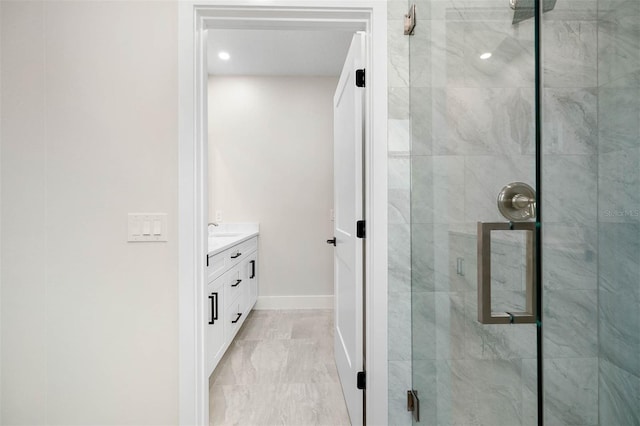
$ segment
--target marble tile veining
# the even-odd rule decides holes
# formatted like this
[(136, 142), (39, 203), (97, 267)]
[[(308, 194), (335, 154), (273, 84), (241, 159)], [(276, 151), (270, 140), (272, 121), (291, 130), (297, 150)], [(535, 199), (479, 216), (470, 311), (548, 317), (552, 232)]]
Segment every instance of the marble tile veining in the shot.
[(636, 79), (640, 68), (640, 49), (637, 42), (640, 37), (640, 4), (636, 0), (617, 5), (606, 13), (601, 13), (598, 20), (598, 75), (600, 85), (606, 85), (610, 87), (640, 87), (640, 79)]
[[(546, 358), (584, 357), (597, 357), (598, 353), (597, 335), (594, 331), (598, 326), (598, 307), (596, 290), (547, 290), (546, 299), (544, 306), (544, 343), (543, 347)], [(570, 340), (567, 336), (571, 336)]]
[(521, 407), (521, 360), (453, 360), (438, 364), (438, 396), (450, 399), (446, 404), (438, 404), (438, 424), (465, 426), (471, 425), (513, 426), (521, 423), (522, 414)]
[(390, 224), (388, 228), (389, 232), (388, 268), (389, 290), (393, 292), (404, 291), (409, 291), (411, 284), (411, 255), (410, 224)]
[(316, 425), (351, 425), (346, 408), (333, 357), (333, 312), (329, 310), (296, 310), (292, 311), (252, 311), (245, 323), (210, 379), (210, 426), (231, 425), (254, 426), (288, 425), (293, 426)]
[(597, 86), (597, 68), (598, 62), (597, 53), (597, 24), (592, 21), (556, 21), (546, 20), (543, 24), (543, 44), (545, 48), (544, 79), (546, 87), (580, 87), (585, 88)]
[(545, 223), (543, 230), (543, 285), (545, 289), (574, 290), (597, 289), (598, 238), (596, 224), (585, 225), (566, 223)]
[(413, 292), (411, 296), (411, 314), (412, 336), (412, 360), (431, 359), (435, 359), (436, 346), (434, 344), (436, 341), (435, 318), (436, 311), (435, 308), (435, 292)]
[[(600, 399), (600, 419), (606, 419), (607, 424), (624, 425), (635, 425), (640, 424), (640, 377), (634, 375), (623, 369), (621, 369), (604, 359), (600, 359), (600, 374), (599, 378), (600, 382)], [(606, 424), (603, 420), (602, 424)]]
[(388, 92), (388, 116), (390, 120), (400, 120), (409, 119), (410, 115), (410, 92), (408, 87), (389, 87)]
[(388, 189), (388, 224), (408, 224), (410, 221), (410, 189)]
[(550, 426), (579, 425), (590, 425), (594, 426), (598, 424), (598, 358), (568, 358), (564, 359), (545, 359), (544, 389), (545, 407), (545, 418), (544, 424)]
[(430, 224), (411, 224), (411, 271), (410, 282), (412, 290), (432, 291), (435, 287), (434, 246), (434, 225)]
[(464, 295), (457, 293), (435, 292), (436, 328), (436, 340), (435, 342), (437, 359), (445, 360), (452, 359), (461, 359), (464, 355), (465, 338), (464, 333), (466, 319), (464, 312)]
[(605, 153), (601, 153), (599, 157), (598, 197), (599, 217), (599, 222), (640, 223), (640, 193), (638, 189), (640, 185), (640, 147), (632, 149), (628, 149)]
[[(463, 36), (463, 55), (462, 80), (453, 84), (458, 87), (490, 87), (494, 88), (515, 87), (534, 87), (534, 32), (525, 30), (517, 31), (509, 20), (488, 21), (449, 23), (447, 30), (453, 25), (463, 26), (460, 32)], [(492, 52), (491, 61), (485, 60), (480, 58), (479, 52)]]
[(449, 88), (433, 90), (433, 153), (437, 155), (513, 155), (511, 156), (533, 153), (534, 139), (534, 88)]
[(637, 123), (640, 118), (640, 102), (637, 101), (640, 97), (640, 87), (633, 88), (605, 87), (600, 87), (598, 93), (599, 126), (599, 151), (602, 153), (609, 153), (614, 151), (636, 149), (640, 146), (640, 128)]
[(598, 178), (598, 158), (594, 156), (572, 155), (544, 155), (545, 171), (543, 175), (543, 183), (545, 190), (542, 196), (542, 201), (545, 206), (544, 216), (546, 221), (553, 222), (574, 223), (584, 225), (594, 224), (597, 219), (598, 211), (598, 194), (597, 190)]
[(409, 42), (407, 37), (402, 32), (403, 25), (402, 16), (398, 16), (398, 20), (389, 20), (388, 24), (391, 29), (395, 28), (395, 31), (391, 30), (387, 33), (388, 39), (388, 87), (409, 87)]
[(597, 153), (598, 132), (597, 111), (598, 102), (597, 89), (593, 88), (584, 89), (580, 88), (546, 88), (543, 93), (544, 99), (543, 103), (545, 122), (543, 128), (543, 150), (545, 154), (586, 155)]
[(388, 333), (388, 361), (410, 361), (412, 352), (411, 344), (411, 333), (404, 331), (411, 322), (411, 311), (412, 295), (410, 291), (402, 291), (398, 292), (394, 291), (388, 293), (388, 329), (393, 331)]
[(454, 156), (414, 156), (412, 158), (412, 168), (411, 188), (412, 200), (411, 215), (412, 223), (447, 223), (464, 221), (464, 176), (464, 157)]
[(411, 90), (410, 103), (411, 112), (410, 129), (411, 140), (410, 141), (412, 155), (432, 155), (433, 126), (432, 124), (433, 118), (432, 110), (433, 106), (432, 100), (431, 88), (424, 88), (416, 87)]
[(389, 151), (402, 152), (408, 152), (410, 149), (409, 126), (409, 119), (388, 119), (388, 147)]

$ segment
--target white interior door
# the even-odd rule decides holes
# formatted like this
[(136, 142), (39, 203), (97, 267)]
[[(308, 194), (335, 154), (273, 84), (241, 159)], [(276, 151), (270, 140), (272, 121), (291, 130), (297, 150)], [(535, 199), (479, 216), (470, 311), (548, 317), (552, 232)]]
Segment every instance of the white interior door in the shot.
[(349, 414), (353, 425), (363, 425), (363, 390), (356, 389), (356, 374), (363, 369), (363, 240), (356, 237), (356, 221), (363, 219), (363, 113), (364, 87), (356, 87), (356, 70), (364, 68), (365, 58), (365, 43), (364, 34), (355, 33), (338, 84), (334, 98), (334, 208), (335, 212), (334, 235), (336, 241), (334, 265), (335, 329), (335, 358), (340, 379)]

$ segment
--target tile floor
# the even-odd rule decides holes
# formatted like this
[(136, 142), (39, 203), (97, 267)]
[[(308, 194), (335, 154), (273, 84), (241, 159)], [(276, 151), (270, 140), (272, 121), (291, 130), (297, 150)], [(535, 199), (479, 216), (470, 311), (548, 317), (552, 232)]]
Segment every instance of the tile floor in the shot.
[(270, 426), (275, 425), (303, 426), (312, 425), (340, 426), (350, 424), (333, 357), (333, 312), (329, 310), (271, 310), (267, 311), (252, 311), (210, 379), (210, 425)]

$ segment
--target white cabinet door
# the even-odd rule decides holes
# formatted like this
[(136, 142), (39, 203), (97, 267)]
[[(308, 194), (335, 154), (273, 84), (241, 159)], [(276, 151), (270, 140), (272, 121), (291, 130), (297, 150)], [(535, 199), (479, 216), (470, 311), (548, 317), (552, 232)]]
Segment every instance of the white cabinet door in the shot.
[(363, 240), (356, 238), (356, 221), (363, 220), (363, 118), (364, 87), (356, 87), (356, 70), (364, 68), (365, 58), (365, 36), (361, 33), (356, 33), (353, 38), (338, 84), (334, 97), (334, 206), (335, 216), (334, 227), (336, 246), (334, 250), (335, 360), (352, 425), (363, 425), (363, 391), (358, 389), (356, 383), (356, 374), (364, 368), (363, 344)]
[(212, 373), (225, 345), (225, 311), (223, 299), (224, 285), (221, 277), (208, 284), (206, 296), (208, 314), (206, 328), (206, 357), (208, 376)]
[(243, 283), (245, 287), (243, 294), (244, 298), (244, 305), (247, 311), (251, 310), (257, 301), (258, 285), (258, 276), (257, 251), (247, 255), (247, 257), (243, 262), (241, 266), (241, 274), (244, 276)]
[(248, 256), (245, 271), (248, 283), (249, 291), (249, 309), (252, 309), (255, 304), (257, 300), (258, 294), (258, 256), (257, 251)]

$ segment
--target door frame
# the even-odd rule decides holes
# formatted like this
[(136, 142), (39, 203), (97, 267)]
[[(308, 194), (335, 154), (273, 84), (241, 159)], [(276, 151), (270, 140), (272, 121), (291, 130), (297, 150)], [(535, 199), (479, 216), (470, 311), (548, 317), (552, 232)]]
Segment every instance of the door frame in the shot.
[(365, 190), (367, 230), (365, 268), (367, 279), (365, 294), (365, 357), (367, 368), (366, 417), (369, 425), (386, 425), (388, 420), (387, 333), (387, 18), (387, 0), (271, 0), (215, 0), (211, 1), (179, 1), (179, 58), (179, 268), (179, 424), (184, 425), (208, 425), (209, 405), (208, 379), (205, 372), (205, 256), (207, 249), (208, 198), (207, 193), (207, 93), (206, 44), (207, 28), (257, 29), (262, 28), (285, 29), (365, 30), (368, 42), (367, 89), (365, 104)]

